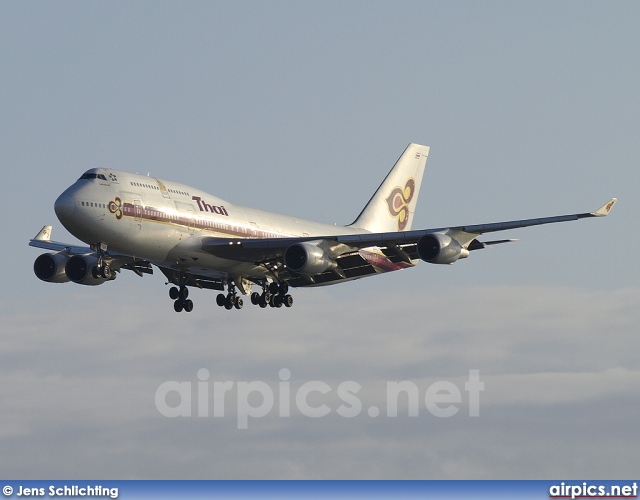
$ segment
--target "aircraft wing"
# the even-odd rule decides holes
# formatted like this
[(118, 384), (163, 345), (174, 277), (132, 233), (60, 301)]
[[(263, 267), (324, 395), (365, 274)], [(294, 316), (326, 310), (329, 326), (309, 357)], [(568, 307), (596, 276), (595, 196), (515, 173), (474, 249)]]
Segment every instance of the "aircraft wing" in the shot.
[(48, 225), (42, 228), (35, 238), (31, 239), (28, 246), (50, 250), (57, 252), (64, 251), (70, 255), (74, 255), (76, 254), (81, 255), (89, 253), (92, 251), (89, 247), (83, 246), (79, 246), (52, 241), (50, 239), (52, 230), (52, 226)]
[[(223, 258), (272, 266), (274, 271), (285, 272), (285, 278), (293, 284), (315, 284), (347, 278), (353, 278), (378, 272), (394, 270), (413, 265), (412, 261), (420, 258), (417, 247), (419, 240), (429, 234), (440, 233), (453, 239), (466, 251), (476, 250), (491, 245), (515, 241), (511, 239), (505, 239), (481, 242), (476, 239), (482, 234), (540, 225), (578, 220), (584, 218), (607, 216), (618, 199), (614, 198), (593, 212), (474, 225), (436, 228), (400, 232), (368, 233), (298, 237), (245, 239), (206, 237), (201, 240), (202, 250)], [(307, 243), (317, 245), (331, 258), (337, 262), (339, 266), (321, 274), (327, 279), (315, 275), (311, 283), (306, 277), (301, 281), (296, 273), (287, 272), (282, 266), (285, 251), (293, 244)], [(384, 256), (369, 251), (369, 256), (363, 249), (378, 248)]]
[[(50, 239), (52, 231), (52, 226), (48, 225), (42, 228), (35, 238), (31, 239), (29, 243), (30, 246), (56, 252), (64, 252), (67, 256), (76, 255), (87, 255), (95, 252), (89, 246), (80, 246), (52, 241)], [(117, 254), (107, 251), (105, 255), (109, 261), (113, 270), (127, 269), (133, 271), (140, 276), (143, 274), (153, 274), (153, 270), (149, 262), (133, 258), (129, 256)]]

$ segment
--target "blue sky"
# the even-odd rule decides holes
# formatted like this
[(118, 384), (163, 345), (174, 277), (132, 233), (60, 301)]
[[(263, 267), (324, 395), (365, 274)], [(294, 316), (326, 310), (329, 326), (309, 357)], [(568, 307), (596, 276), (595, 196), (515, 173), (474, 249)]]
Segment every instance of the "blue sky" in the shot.
[[(1, 446), (14, 452), (2, 460), (2, 470), (15, 477), (196, 477), (200, 478), (323, 477), (506, 478), (629, 476), (638, 469), (636, 421), (640, 365), (636, 327), (640, 300), (636, 262), (640, 132), (638, 3), (634, 2), (226, 2), (45, 3), (7, 2), (0, 5), (0, 159), (4, 183), (2, 230), (5, 235), (0, 340)], [(610, 217), (511, 232), (521, 242), (480, 252), (452, 266), (419, 265), (417, 269), (329, 288), (297, 291), (291, 311), (226, 311), (213, 307), (214, 294), (197, 291), (192, 315), (174, 315), (162, 277), (120, 276), (117, 282), (94, 288), (40, 283), (31, 270), (38, 251), (26, 245), (44, 224), (54, 224), (54, 239), (74, 241), (56, 220), (52, 201), (86, 169), (101, 166), (144, 172), (193, 185), (233, 202), (339, 224), (352, 222), (409, 141), (432, 146), (414, 222), (416, 228), (517, 219), (594, 210), (613, 195), (621, 199)], [(420, 420), (266, 419), (244, 433), (233, 428), (233, 418), (221, 422), (165, 419), (153, 407), (154, 390), (165, 380), (195, 380), (198, 369), (207, 368), (215, 380), (274, 380), (283, 366), (298, 380), (358, 380), (377, 402), (379, 384), (387, 380), (459, 380), (476, 367), (488, 379), (484, 412), (479, 419)]]

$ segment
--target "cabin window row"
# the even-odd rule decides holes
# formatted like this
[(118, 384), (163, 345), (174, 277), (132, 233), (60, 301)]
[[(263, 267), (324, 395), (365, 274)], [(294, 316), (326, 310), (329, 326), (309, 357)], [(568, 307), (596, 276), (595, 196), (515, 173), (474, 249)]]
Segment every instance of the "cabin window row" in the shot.
[[(161, 189), (157, 186), (138, 182), (131, 181), (130, 183), (132, 186), (150, 189), (156, 190), (160, 190)], [(187, 192), (182, 191), (174, 189), (167, 189), (168, 192), (185, 196), (189, 196), (189, 193)]]
[(85, 201), (81, 201), (81, 206), (84, 206), (98, 208), (107, 208), (106, 205), (107, 204), (102, 203)]

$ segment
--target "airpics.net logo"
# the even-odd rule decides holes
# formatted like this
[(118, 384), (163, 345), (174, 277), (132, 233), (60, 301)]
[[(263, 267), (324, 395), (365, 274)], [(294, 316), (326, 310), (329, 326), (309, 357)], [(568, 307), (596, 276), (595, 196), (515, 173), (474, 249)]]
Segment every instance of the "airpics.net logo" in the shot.
[[(282, 368), (278, 374), (278, 381), (270, 383), (263, 381), (211, 381), (209, 370), (202, 368), (197, 372), (197, 381), (165, 381), (155, 391), (155, 404), (159, 414), (170, 418), (195, 416), (201, 418), (209, 417), (220, 418), (235, 414), (238, 429), (248, 429), (250, 421), (271, 416), (286, 418), (296, 415), (312, 418), (321, 418), (334, 414), (344, 418), (353, 418), (362, 415), (365, 408), (363, 401), (373, 399), (362, 395), (371, 392), (364, 390), (362, 385), (354, 381), (347, 381), (331, 384), (318, 380), (292, 383), (290, 369)], [(384, 400), (383, 404), (367, 405), (366, 413), (370, 418), (407, 416), (416, 417), (423, 415), (446, 418), (467, 413), (469, 417), (478, 417), (480, 413), (480, 394), (486, 385), (480, 379), (479, 370), (471, 369), (466, 381), (458, 385), (454, 382), (442, 380), (426, 385), (408, 381), (387, 381), (382, 393), (375, 391), (374, 401)], [(468, 407), (468, 412), (459, 413), (464, 406)]]

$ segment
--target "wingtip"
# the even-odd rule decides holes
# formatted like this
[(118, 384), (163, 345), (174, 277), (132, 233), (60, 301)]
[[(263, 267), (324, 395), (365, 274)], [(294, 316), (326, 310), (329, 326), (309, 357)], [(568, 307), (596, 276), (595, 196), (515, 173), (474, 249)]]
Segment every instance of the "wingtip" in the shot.
[(50, 241), (51, 237), (52, 227), (51, 225), (45, 225), (35, 237), (34, 240), (41, 241)]
[(594, 212), (591, 213), (591, 215), (600, 217), (607, 216), (610, 212), (617, 201), (617, 198), (613, 198)]

